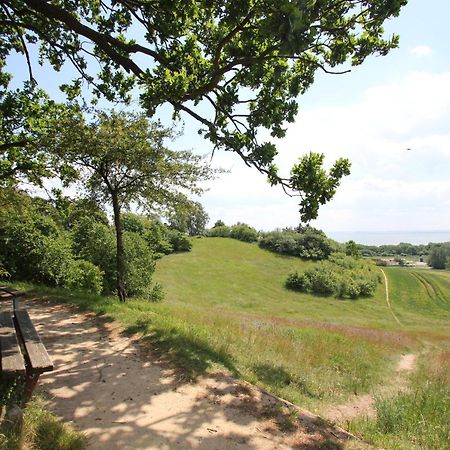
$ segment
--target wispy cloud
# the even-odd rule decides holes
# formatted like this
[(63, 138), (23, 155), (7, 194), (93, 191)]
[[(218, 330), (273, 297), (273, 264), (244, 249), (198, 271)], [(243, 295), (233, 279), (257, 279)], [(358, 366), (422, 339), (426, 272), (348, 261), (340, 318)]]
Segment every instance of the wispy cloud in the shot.
[(432, 49), (430, 46), (426, 45), (420, 45), (410, 48), (410, 53), (417, 57), (423, 57), (428, 56), (432, 54)]
[[(296, 122), (289, 126), (287, 137), (278, 143), (280, 151), (277, 163), (285, 174), (299, 156), (311, 150), (325, 153), (327, 162), (331, 164), (338, 157), (348, 157), (352, 162), (352, 175), (344, 179), (334, 200), (322, 208), (316, 225), (326, 230), (421, 229), (441, 229), (450, 222), (450, 210), (446, 205), (450, 196), (450, 183), (448, 179), (450, 160), (450, 73), (413, 72), (408, 74), (397, 83), (373, 86), (352, 102), (343, 106), (313, 107), (303, 109)], [(268, 229), (298, 224), (298, 199), (287, 198), (280, 189), (269, 187), (263, 176), (245, 167), (236, 159), (232, 173), (215, 182), (203, 201), (214, 221), (221, 217), (227, 222), (246, 221), (259, 228)]]

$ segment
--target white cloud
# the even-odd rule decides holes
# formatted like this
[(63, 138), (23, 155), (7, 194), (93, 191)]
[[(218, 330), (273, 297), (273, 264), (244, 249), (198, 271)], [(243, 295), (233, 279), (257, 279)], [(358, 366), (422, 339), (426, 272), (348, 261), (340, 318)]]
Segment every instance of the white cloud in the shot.
[[(353, 230), (444, 229), (450, 222), (448, 200), (450, 196), (450, 127), (450, 72), (436, 73), (417, 72), (407, 74), (401, 82), (372, 87), (345, 106), (313, 107), (303, 109), (295, 124), (290, 125), (286, 138), (278, 143), (279, 150), (278, 164), (285, 175), (299, 156), (311, 150), (325, 153), (327, 163), (331, 164), (338, 157), (348, 157), (352, 162), (352, 174), (344, 180), (334, 199), (322, 209), (316, 225), (328, 230)], [(233, 172), (215, 183), (203, 201), (213, 220), (221, 218), (227, 222), (246, 221), (258, 228), (268, 229), (298, 224), (298, 200), (286, 197), (280, 188), (270, 188), (262, 175), (243, 166), (236, 156)], [(220, 165), (220, 155), (216, 161)]]
[(426, 45), (419, 45), (409, 49), (410, 53), (418, 57), (423, 57), (428, 56), (432, 54), (432, 49), (430, 46)]

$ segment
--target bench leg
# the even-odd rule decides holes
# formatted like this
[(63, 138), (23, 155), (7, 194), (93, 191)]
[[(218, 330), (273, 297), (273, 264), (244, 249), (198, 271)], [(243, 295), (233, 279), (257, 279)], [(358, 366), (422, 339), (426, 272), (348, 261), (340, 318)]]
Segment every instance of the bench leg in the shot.
[(24, 390), (23, 397), (22, 407), (25, 407), (29, 400), (30, 400), (33, 393), (35, 387), (39, 379), (40, 374), (38, 372), (37, 374), (29, 375), (26, 378), (25, 386)]

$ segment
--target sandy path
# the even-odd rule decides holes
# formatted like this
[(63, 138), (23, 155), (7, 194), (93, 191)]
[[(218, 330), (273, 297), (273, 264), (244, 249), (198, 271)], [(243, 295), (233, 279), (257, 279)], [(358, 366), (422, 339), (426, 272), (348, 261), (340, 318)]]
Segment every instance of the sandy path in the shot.
[(324, 440), (329, 439), (343, 443), (352, 437), (339, 429), (319, 425), (316, 416), (298, 409), (296, 413), (299, 419), (294, 430), (282, 433), (274, 424), (274, 420), (263, 419), (261, 414), (277, 401), (272, 397), (225, 376), (202, 379), (196, 384), (178, 384), (172, 371), (157, 363), (143, 358), (136, 343), (123, 335), (116, 325), (99, 321), (95, 316), (76, 312), (67, 307), (42, 300), (28, 300), (23, 303), (28, 309), (55, 364), (55, 371), (41, 377), (39, 388), (48, 400), (50, 410), (82, 430), (88, 438), (89, 447), (96, 450), (105, 449), (206, 449), (210, 450), (241, 449), (259, 449), (318, 448)]

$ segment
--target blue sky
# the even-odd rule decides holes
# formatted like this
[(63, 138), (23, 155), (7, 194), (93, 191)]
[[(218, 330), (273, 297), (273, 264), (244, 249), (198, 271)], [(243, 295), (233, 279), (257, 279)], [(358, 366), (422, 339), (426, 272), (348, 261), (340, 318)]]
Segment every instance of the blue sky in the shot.
[[(314, 225), (327, 231), (450, 230), (450, 51), (450, 28), (448, 22), (450, 7), (448, 0), (410, 0), (399, 17), (391, 20), (385, 27), (387, 34), (400, 33), (400, 47), (385, 57), (372, 57), (346, 75), (318, 75), (314, 85), (300, 100), (300, 112), (294, 124), (290, 124), (286, 138), (279, 142), (279, 166), (287, 171), (300, 155), (311, 150), (324, 153), (329, 165), (338, 157), (348, 157), (352, 163), (352, 174), (345, 178), (334, 199), (322, 208)], [(217, 157), (216, 161), (232, 169), (232, 173), (215, 183), (202, 200), (213, 219), (222, 218), (227, 224), (240, 220), (262, 229), (268, 229), (298, 224), (297, 200), (284, 197), (280, 189), (269, 187), (261, 176), (242, 166), (238, 160)]]
[[(277, 162), (285, 175), (301, 155), (309, 151), (323, 152), (329, 165), (338, 157), (348, 157), (352, 163), (352, 174), (345, 178), (334, 199), (322, 208), (314, 225), (327, 231), (450, 230), (450, 51), (450, 28), (447, 21), (450, 16), (450, 2), (446, 0), (410, 0), (399, 17), (389, 21), (385, 28), (388, 35), (395, 33), (400, 34), (400, 47), (385, 57), (371, 57), (361, 66), (344, 75), (318, 74), (314, 85), (300, 100), (300, 111), (295, 123), (289, 125), (286, 138), (278, 142), (279, 154)], [(270, 187), (262, 175), (246, 167), (238, 157), (232, 154), (216, 153), (213, 163), (231, 171), (212, 183), (209, 190), (200, 200), (211, 217), (211, 223), (220, 218), (229, 224), (241, 221), (263, 230), (297, 225), (299, 220), (297, 199), (287, 197), (280, 188)], [(187, 121), (185, 125), (185, 134), (175, 145), (181, 148), (189, 148), (200, 153), (209, 153), (212, 147), (196, 134), (197, 124)], [(55, 74), (45, 67), (35, 73), (43, 88), (54, 94), (56, 86), (64, 76), (64, 70), (55, 81)], [(17, 74), (25, 72), (24, 61), (12, 56), (8, 67)], [(164, 107), (159, 114), (163, 119), (169, 120)]]

